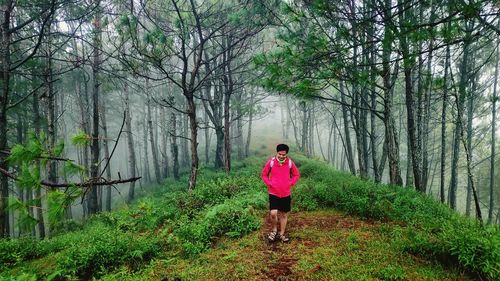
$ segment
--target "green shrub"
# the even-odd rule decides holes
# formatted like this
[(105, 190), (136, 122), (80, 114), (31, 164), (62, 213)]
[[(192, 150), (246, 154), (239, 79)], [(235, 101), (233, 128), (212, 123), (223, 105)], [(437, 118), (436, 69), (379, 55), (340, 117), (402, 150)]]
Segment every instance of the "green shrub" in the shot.
[(127, 264), (131, 266), (136, 266), (142, 262), (148, 260), (157, 254), (161, 248), (159, 242), (153, 236), (142, 236), (135, 234), (123, 232), (109, 227), (103, 224), (96, 224), (89, 229), (78, 234), (71, 239), (78, 242), (73, 244), (64, 250), (61, 255), (58, 255), (56, 261), (57, 267), (56, 271), (60, 271), (64, 275), (72, 275), (82, 277), (88, 277), (92, 276), (96, 277), (121, 264)]
[(216, 205), (210, 208), (201, 216), (193, 221), (189, 222), (189, 218), (185, 217), (179, 221), (178, 227), (175, 233), (180, 239), (185, 254), (189, 256), (198, 254), (209, 248), (212, 243), (220, 237), (225, 235), (231, 237), (240, 237), (260, 227), (260, 219), (252, 211), (252, 206), (247, 205), (245, 200), (240, 201), (236, 200), (230, 200), (222, 204)]
[(42, 248), (40, 244), (37, 240), (28, 238), (24, 238), (22, 239), (14, 239), (10, 240), (6, 239), (0, 239), (0, 270), (4, 270), (9, 267), (13, 266), (20, 262), (31, 259), (36, 258), (43, 254)]

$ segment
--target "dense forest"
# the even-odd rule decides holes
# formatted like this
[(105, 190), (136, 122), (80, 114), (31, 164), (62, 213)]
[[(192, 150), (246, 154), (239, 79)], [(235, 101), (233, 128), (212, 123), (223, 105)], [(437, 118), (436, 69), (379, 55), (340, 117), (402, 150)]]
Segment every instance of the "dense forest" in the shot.
[[(500, 170), (498, 114), (500, 41), (500, 7), (496, 1), (441, 0), (345, 1), (215, 0), (32, 0), (2, 0), (0, 23), (0, 238), (7, 240), (22, 238), (47, 239), (72, 222), (85, 220), (133, 202), (151, 186), (181, 186), (190, 194), (199, 188), (198, 177), (207, 169), (222, 171), (228, 178), (239, 174), (237, 163), (256, 155), (272, 155), (275, 144), (287, 142), (295, 154), (326, 163), (331, 167), (372, 183), (403, 187), (421, 194), (484, 226), (500, 224)], [(492, 256), (493, 268), (498, 270), (498, 256)]]

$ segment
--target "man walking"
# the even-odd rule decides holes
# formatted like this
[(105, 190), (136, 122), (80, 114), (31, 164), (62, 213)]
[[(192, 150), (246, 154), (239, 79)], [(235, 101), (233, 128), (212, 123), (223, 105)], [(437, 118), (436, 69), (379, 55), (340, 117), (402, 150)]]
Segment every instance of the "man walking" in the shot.
[[(269, 242), (279, 241), (288, 243), (289, 239), (285, 234), (288, 216), (288, 213), (291, 209), (291, 188), (296, 184), (300, 177), (299, 172), (295, 164), (288, 156), (289, 147), (285, 144), (279, 144), (276, 149), (278, 153), (268, 161), (262, 170), (261, 177), (264, 182), (268, 187), (269, 199), (270, 217), (272, 225), (272, 229), (268, 236)], [(278, 219), (280, 228), (278, 234)]]

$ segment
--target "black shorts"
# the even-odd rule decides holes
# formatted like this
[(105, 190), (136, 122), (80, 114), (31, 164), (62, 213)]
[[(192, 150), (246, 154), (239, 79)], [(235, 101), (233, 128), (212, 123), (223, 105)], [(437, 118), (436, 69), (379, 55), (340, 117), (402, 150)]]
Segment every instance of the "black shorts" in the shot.
[(269, 208), (270, 210), (274, 210), (276, 209), (282, 212), (289, 212), (291, 209), (291, 196), (289, 196), (281, 198), (271, 194), (269, 194)]

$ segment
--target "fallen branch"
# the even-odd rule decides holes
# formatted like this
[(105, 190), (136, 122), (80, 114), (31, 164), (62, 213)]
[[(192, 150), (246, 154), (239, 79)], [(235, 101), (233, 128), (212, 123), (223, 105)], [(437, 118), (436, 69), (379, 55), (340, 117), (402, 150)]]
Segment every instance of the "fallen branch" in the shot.
[[(70, 161), (75, 162), (71, 159), (58, 157), (48, 156), (46, 157), (40, 157), (37, 159), (45, 159), (61, 161)], [(11, 155), (11, 151), (7, 150), (0, 150), (0, 154), (9, 155)]]
[(100, 186), (107, 185), (111, 185), (136, 181), (142, 178), (143, 177), (133, 177), (135, 178), (123, 179), (108, 181), (107, 180), (101, 181), (91, 180), (81, 183), (52, 183), (44, 181), (41, 182), (42, 185), (49, 187), (67, 187), (72, 186), (85, 187)]
[[(102, 180), (102, 178), (95, 180), (97, 179), (91, 179), (88, 181), (80, 183), (53, 183), (45, 181), (41, 181), (40, 184), (47, 187), (59, 188), (66, 187), (74, 186), (81, 187), (90, 187), (94, 186), (113, 185), (115, 184), (131, 182), (139, 180), (139, 179), (143, 177), (136, 177), (132, 178), (126, 179), (111, 180), (113, 181)], [(17, 177), (8, 171), (0, 167), (0, 173), (14, 180), (18, 180)]]

